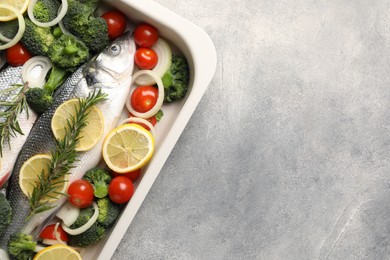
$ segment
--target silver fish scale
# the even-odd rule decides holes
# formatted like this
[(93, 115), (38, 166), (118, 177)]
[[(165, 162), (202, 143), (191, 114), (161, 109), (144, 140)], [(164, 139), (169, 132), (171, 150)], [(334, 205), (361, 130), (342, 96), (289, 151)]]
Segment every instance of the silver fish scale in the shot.
[(0, 247), (5, 249), (10, 235), (21, 230), (21, 229), (26, 223), (25, 221), (30, 211), (28, 200), (19, 187), (19, 172), (24, 162), (34, 155), (42, 153), (49, 153), (55, 146), (55, 139), (51, 130), (51, 119), (57, 107), (67, 100), (71, 99), (74, 95), (74, 91), (77, 85), (81, 83), (83, 66), (81, 67), (69, 77), (56, 93), (54, 97), (53, 106), (48, 111), (41, 115), (34, 125), (27, 140), (23, 146), (15, 165), (13, 172), (7, 187), (7, 197), (14, 213), (11, 225), (8, 228), (3, 237), (0, 238)]
[[(12, 87), (12, 85), (17, 84), (23, 84), (22, 78), (21, 76), (22, 66), (15, 67), (11, 66), (8, 66), (8, 67), (0, 71), (0, 91), (2, 91), (8, 88)], [(1, 94), (0, 92), (0, 100), (3, 101), (11, 101), (14, 95), (18, 93), (20, 89), (16, 89), (6, 94)], [(2, 106), (0, 106), (0, 111), (5, 111), (3, 110), (7, 107)]]

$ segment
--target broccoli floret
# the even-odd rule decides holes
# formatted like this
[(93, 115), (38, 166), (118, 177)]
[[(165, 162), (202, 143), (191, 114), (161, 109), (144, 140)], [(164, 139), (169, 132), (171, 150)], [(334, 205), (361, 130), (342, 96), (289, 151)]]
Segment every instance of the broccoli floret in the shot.
[(87, 208), (81, 209), (79, 215), (77, 219), (70, 227), (71, 229), (75, 229), (80, 227), (87, 223), (92, 216), (93, 216), (94, 212), (94, 208), (93, 207), (89, 207)]
[(94, 193), (95, 197), (100, 198), (101, 198), (105, 197), (108, 193), (108, 185), (112, 178), (108, 171), (102, 168), (94, 168), (87, 171), (84, 176), (83, 179), (89, 181), (94, 187)]
[(107, 228), (114, 224), (116, 220), (119, 216), (121, 211), (120, 205), (114, 203), (107, 197), (100, 199), (97, 202), (99, 210), (98, 220), (97, 221), (103, 226)]
[(19, 21), (15, 19), (7, 22), (1, 22), (0, 25), (0, 33), (4, 36), (10, 39), (14, 38), (17, 32), (19, 27), (18, 22)]
[(90, 245), (94, 244), (100, 241), (105, 235), (106, 231), (104, 227), (95, 222), (91, 227), (81, 234), (72, 236), (72, 235), (69, 236), (68, 245), (76, 247), (86, 247)]
[(11, 222), (12, 218), (12, 210), (10, 205), (8, 201), (2, 193), (0, 193), (0, 237), (2, 236), (8, 226)]
[(48, 56), (54, 64), (61, 68), (66, 69), (72, 71), (76, 69), (80, 65), (84, 63), (88, 60), (90, 56), (88, 47), (81, 41), (77, 39), (73, 36), (64, 34), (53, 42), (49, 47), (48, 52)]
[(108, 31), (108, 27), (106, 22), (103, 18), (94, 16), (95, 11), (100, 3), (100, 0), (87, 0), (82, 2), (80, 1), (69, 1), (67, 14), (65, 16), (62, 21), (66, 29), (71, 33), (76, 36), (88, 46), (92, 51), (97, 52), (102, 50), (109, 44)]
[(172, 63), (170, 68), (165, 74), (162, 78), (162, 80), (164, 87), (165, 94), (164, 95), (164, 101), (169, 103), (183, 98), (188, 90), (189, 84), (189, 75), (190, 77), (189, 67), (186, 59), (182, 56), (176, 55), (172, 55)]
[(46, 56), (50, 45), (53, 43), (55, 38), (51, 32), (51, 27), (41, 27), (34, 24), (30, 19), (26, 17), (25, 19), (26, 27), (24, 34), (21, 40), (22, 43), (33, 56)]
[(38, 0), (34, 7), (33, 12), (35, 19), (41, 22), (48, 22), (56, 18), (57, 14), (60, 4), (58, 1), (54, 0)]
[(44, 112), (49, 109), (53, 102), (53, 98), (48, 92), (41, 88), (36, 87), (38, 88), (30, 88), (26, 93), (26, 99), (29, 106), (32, 110), (38, 114), (42, 114)]
[(43, 88), (31, 88), (27, 90), (26, 95), (26, 99), (29, 106), (34, 111), (38, 114), (42, 114), (44, 112), (49, 109), (53, 102), (53, 98), (52, 96), (56, 89), (65, 81), (69, 74), (69, 72), (56, 66), (53, 66), (50, 73), (49, 77)]
[(14, 259), (19, 260), (26, 260), (34, 258), (36, 246), (36, 242), (33, 241), (32, 236), (24, 234), (25, 233), (16, 233), (11, 235), (9, 240), (8, 243), (8, 252), (12, 255)]

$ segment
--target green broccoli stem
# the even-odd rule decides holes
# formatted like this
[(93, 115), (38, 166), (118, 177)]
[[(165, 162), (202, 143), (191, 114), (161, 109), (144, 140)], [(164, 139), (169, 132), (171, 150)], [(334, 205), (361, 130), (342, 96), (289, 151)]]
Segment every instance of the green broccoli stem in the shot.
[(78, 52), (79, 50), (78, 46), (74, 44), (69, 44), (71, 45), (67, 45), (63, 50), (63, 54), (67, 55), (71, 55)]
[(108, 192), (108, 186), (105, 180), (101, 180), (97, 181), (95, 179), (94, 186), (94, 193), (95, 197), (99, 198), (103, 198), (103, 197), (107, 196)]
[(68, 75), (68, 71), (65, 70), (54, 65), (51, 70), (49, 77), (46, 83), (43, 88), (50, 95), (52, 95), (55, 91), (66, 79)]

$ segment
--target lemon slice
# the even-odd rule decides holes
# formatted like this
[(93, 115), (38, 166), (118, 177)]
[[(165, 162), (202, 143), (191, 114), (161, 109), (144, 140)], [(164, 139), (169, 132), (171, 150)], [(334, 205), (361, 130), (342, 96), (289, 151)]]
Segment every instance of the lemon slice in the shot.
[(49, 246), (41, 251), (37, 254), (35, 256), (32, 260), (52, 260), (57, 259), (76, 260), (82, 260), (81, 256), (77, 251), (70, 247), (66, 245), (61, 244), (57, 244), (55, 245)]
[[(1, 0), (0, 3), (2, 4), (6, 4), (15, 8), (18, 10), (23, 14), (27, 9), (29, 2), (29, 0)], [(5, 8), (0, 8), (0, 21), (9, 21), (17, 18), (17, 17), (14, 13), (9, 10)]]
[(120, 173), (124, 173), (136, 170), (147, 164), (152, 156), (154, 151), (154, 139), (150, 132), (136, 124), (124, 124), (111, 131), (106, 137), (104, 141), (102, 150), (103, 158), (108, 167), (115, 172)]
[[(104, 121), (103, 116), (100, 110), (95, 106), (94, 106), (87, 110), (88, 116), (86, 120), (87, 124), (80, 133), (79, 140), (76, 146), (76, 151), (85, 151), (89, 150), (95, 146), (99, 141), (103, 135), (104, 127)], [(61, 139), (65, 136), (66, 132), (67, 121), (73, 116), (73, 118), (76, 114), (76, 108), (79, 108), (79, 99), (72, 99), (65, 102), (58, 107), (55, 112), (52, 119), (51, 124), (51, 128), (54, 135), (57, 140)]]
[[(35, 185), (38, 180), (38, 176), (40, 176), (43, 171), (46, 177), (48, 175), (51, 160), (51, 156), (47, 154), (39, 154), (33, 156), (26, 161), (22, 166), (19, 175), (19, 185), (22, 191), (26, 196), (30, 197), (32, 193), (33, 189)], [(49, 193), (48, 196), (42, 198), (41, 201), (47, 201), (52, 202), (57, 200), (61, 195), (57, 193), (65, 193), (67, 189), (68, 185), (68, 178), (66, 174), (59, 179), (55, 181), (59, 181), (57, 189), (53, 192)]]

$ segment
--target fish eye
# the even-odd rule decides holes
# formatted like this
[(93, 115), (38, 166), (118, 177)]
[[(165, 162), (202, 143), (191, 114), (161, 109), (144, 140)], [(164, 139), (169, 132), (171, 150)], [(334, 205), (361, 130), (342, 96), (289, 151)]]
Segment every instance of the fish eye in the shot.
[(115, 55), (119, 54), (120, 50), (120, 46), (115, 44), (111, 46), (110, 46), (108, 50), (111, 54)]

